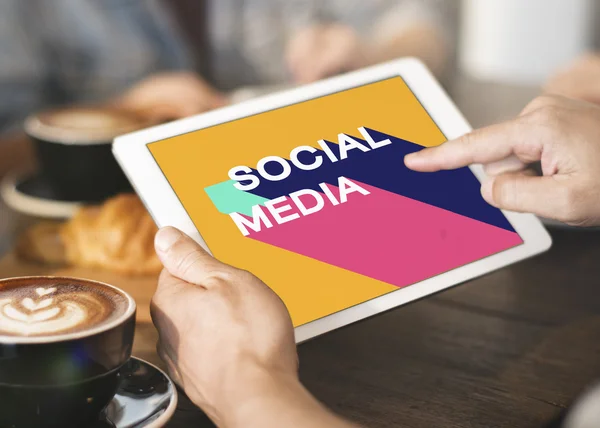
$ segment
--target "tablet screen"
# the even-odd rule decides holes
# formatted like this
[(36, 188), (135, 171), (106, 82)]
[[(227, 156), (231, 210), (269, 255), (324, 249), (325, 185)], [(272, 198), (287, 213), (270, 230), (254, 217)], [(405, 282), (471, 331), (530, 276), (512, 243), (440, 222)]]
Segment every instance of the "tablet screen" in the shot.
[(468, 168), (434, 173), (418, 173), (407, 169), (402, 162), (406, 154), (443, 143), (446, 139), (401, 77), (388, 79), (149, 144), (148, 148), (211, 251), (222, 261), (253, 272), (271, 287), (287, 305), (296, 327), (405, 287), (415, 286), (421, 281), (522, 244), (522, 240), (501, 211), (489, 205), (481, 198), (479, 181)]

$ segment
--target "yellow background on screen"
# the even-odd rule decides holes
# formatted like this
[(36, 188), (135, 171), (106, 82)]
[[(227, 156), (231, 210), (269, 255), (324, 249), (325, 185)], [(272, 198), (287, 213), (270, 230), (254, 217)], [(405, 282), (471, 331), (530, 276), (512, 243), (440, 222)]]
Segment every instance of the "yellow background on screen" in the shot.
[[(317, 141), (323, 139), (336, 142), (339, 132), (362, 138), (357, 128), (365, 126), (423, 146), (436, 146), (447, 140), (402, 79), (397, 77), (357, 88), (153, 143), (148, 147), (205, 241), (215, 256), (224, 262), (255, 273), (281, 297), (290, 311), (295, 327), (399, 289), (391, 285), (313, 259), (244, 237), (229, 216), (218, 212), (203, 188), (229, 180), (228, 173), (233, 166), (244, 165), (254, 168), (261, 158), (272, 155), (288, 159), (292, 148), (303, 145), (318, 147)], [(352, 232), (347, 235), (347, 246), (353, 246)]]

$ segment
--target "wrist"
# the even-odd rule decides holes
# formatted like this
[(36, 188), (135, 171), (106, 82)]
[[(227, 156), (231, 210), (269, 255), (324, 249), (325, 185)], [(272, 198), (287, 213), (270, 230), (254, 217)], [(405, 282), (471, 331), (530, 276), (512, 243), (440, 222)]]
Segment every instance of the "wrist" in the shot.
[(227, 381), (215, 406), (215, 414), (222, 426), (231, 428), (261, 426), (267, 428), (260, 421), (285, 403), (303, 401), (306, 392), (299, 380), (297, 374), (274, 369), (269, 369), (255, 364), (245, 366), (242, 370), (236, 370), (237, 375)]
[(277, 428), (287, 426), (298, 427), (349, 428), (354, 426), (331, 412), (318, 401), (303, 387), (295, 373), (266, 370), (262, 369), (256, 372), (249, 377), (245, 377), (243, 386), (237, 391), (243, 393), (227, 401), (227, 405), (219, 409), (219, 425), (228, 428)]

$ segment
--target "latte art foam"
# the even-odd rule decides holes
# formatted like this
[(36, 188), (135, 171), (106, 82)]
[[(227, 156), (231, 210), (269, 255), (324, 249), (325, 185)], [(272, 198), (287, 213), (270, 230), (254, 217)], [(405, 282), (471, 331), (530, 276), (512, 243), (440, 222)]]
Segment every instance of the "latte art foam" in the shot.
[(127, 299), (116, 291), (100, 285), (85, 284), (85, 285), (62, 283), (38, 285), (9, 284), (0, 286), (0, 335), (9, 336), (39, 337), (78, 332), (93, 328), (109, 322), (124, 314), (127, 308)]
[(110, 143), (116, 136), (140, 129), (150, 124), (145, 119), (130, 111), (112, 108), (92, 107), (71, 107), (54, 109), (30, 116), (24, 123), (24, 127), (27, 134), (43, 141), (49, 141), (68, 144), (83, 144)]

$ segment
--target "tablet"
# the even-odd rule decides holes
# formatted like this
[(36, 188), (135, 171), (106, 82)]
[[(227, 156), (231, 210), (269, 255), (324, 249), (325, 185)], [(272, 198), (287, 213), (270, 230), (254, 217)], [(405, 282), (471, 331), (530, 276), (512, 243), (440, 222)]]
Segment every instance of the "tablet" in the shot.
[(117, 138), (113, 146), (116, 157), (159, 227), (171, 225), (184, 231), (222, 261), (256, 274), (281, 297), (291, 314), (299, 342), (437, 292), (547, 250), (552, 241), (538, 219), (532, 215), (503, 212), (487, 204), (480, 195), (481, 166), (437, 173), (418, 173), (407, 169), (402, 161), (405, 155), (469, 133), (470, 127), (426, 67), (417, 60), (407, 58)]

